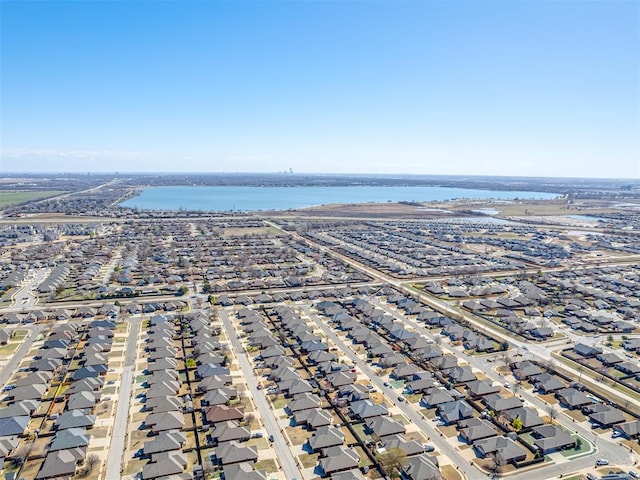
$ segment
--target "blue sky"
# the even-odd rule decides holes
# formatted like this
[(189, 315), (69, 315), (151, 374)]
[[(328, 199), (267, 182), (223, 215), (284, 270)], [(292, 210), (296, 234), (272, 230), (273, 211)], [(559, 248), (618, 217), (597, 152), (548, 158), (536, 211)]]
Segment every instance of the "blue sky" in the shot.
[(640, 1), (290, 1), (286, 2), (144, 1), (33, 2), (0, 0), (0, 118), (1, 122), (0, 171), (122, 171), (271, 172), (292, 168), (295, 172), (455, 174), (608, 177), (640, 178)]

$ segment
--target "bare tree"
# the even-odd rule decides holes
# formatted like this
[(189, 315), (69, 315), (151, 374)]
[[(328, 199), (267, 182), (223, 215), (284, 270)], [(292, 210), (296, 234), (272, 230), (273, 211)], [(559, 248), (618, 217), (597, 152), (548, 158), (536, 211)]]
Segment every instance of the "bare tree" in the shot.
[(210, 459), (206, 458), (208, 459), (203, 460), (202, 466), (203, 470), (203, 473), (207, 474), (211, 474), (214, 470), (214, 466)]
[(490, 460), (487, 466), (487, 469), (491, 474), (490, 478), (494, 479), (498, 478), (501, 474), (506, 463), (503, 457), (498, 453), (491, 455)]
[(11, 458), (14, 463), (18, 465), (22, 465), (26, 460), (30, 450), (30, 446), (25, 443), (21, 443), (12, 453)]
[(86, 459), (86, 465), (88, 472), (92, 471), (95, 466), (100, 462), (100, 458), (95, 454), (90, 454)]
[(546, 408), (547, 413), (550, 419), (549, 423), (553, 424), (558, 415), (558, 408), (553, 405), (548, 405)]
[(512, 357), (506, 352), (504, 352), (501, 357), (503, 363), (505, 367), (509, 367), (509, 366), (512, 362)]
[(244, 421), (245, 421), (247, 426), (250, 426), (254, 419), (255, 419), (255, 415), (252, 413), (248, 413), (244, 415)]
[(379, 455), (378, 458), (386, 474), (391, 477), (398, 475), (399, 476), (401, 470), (406, 466), (407, 460), (407, 456), (405, 452), (398, 448), (391, 448)]
[(518, 394), (522, 388), (522, 382), (519, 380), (518, 380), (514, 382), (511, 387), (514, 396), (517, 396)]

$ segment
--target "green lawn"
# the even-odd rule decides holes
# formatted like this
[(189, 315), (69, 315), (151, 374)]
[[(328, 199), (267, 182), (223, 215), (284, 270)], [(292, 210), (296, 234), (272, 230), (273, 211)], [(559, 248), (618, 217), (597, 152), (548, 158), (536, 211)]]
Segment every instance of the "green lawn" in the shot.
[(272, 404), (274, 409), (280, 409), (285, 407), (290, 401), (290, 399), (288, 399), (283, 396), (281, 398), (277, 398), (272, 400)]
[(0, 356), (4, 356), (8, 355), (12, 353), (18, 348), (19, 344), (20, 343), (11, 343), (6, 345), (0, 346)]
[(571, 434), (571, 437), (575, 439), (580, 438), (581, 440), (581, 445), (578, 449), (561, 450), (560, 452), (563, 456), (572, 458), (584, 455), (584, 454), (591, 453), (593, 445), (586, 439), (575, 434)]
[(12, 338), (12, 341), (20, 341), (24, 339), (28, 333), (28, 330), (15, 330), (14, 334)]
[(417, 403), (421, 400), (422, 396), (422, 394), (409, 394), (405, 396), (407, 403)]
[(399, 423), (404, 426), (404, 425), (408, 425), (410, 422), (404, 415), (400, 414), (396, 415), (391, 416), (392, 420), (393, 420)]
[(0, 208), (25, 202), (47, 198), (67, 193), (66, 191), (60, 191), (52, 190), (50, 191), (12, 191), (0, 192)]

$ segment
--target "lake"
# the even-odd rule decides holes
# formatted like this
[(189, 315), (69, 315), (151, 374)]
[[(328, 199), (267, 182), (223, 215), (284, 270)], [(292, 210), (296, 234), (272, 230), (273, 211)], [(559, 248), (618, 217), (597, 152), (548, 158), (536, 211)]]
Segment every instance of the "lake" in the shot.
[(286, 210), (328, 204), (377, 203), (406, 201), (414, 202), (442, 201), (456, 199), (543, 199), (558, 198), (557, 194), (521, 191), (497, 191), (442, 187), (396, 186), (298, 187), (271, 187), (219, 186), (213, 187), (170, 186), (143, 189), (140, 194), (121, 203), (120, 206), (145, 210), (239, 211)]

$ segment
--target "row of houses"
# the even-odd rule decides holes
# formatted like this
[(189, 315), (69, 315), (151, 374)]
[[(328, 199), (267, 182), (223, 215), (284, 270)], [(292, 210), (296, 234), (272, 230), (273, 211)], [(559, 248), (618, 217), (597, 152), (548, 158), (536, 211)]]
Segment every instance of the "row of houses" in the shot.
[[(518, 441), (517, 432), (507, 435), (511, 430), (509, 426), (517, 419), (522, 425), (523, 432), (544, 424), (536, 409), (527, 406), (517, 397), (503, 395), (500, 388), (485, 380), (481, 380), (468, 365), (460, 365), (456, 356), (446, 354), (425, 337), (413, 331), (407, 331), (406, 325), (382, 314), (362, 299), (349, 299), (341, 302), (353, 315), (347, 311), (335, 312), (336, 305), (325, 302), (317, 305), (318, 310), (327, 315), (331, 314), (338, 329), (347, 329), (347, 336), (356, 344), (363, 344), (373, 365), (389, 369), (389, 362), (385, 359), (390, 356), (402, 360), (391, 367), (389, 378), (403, 383), (406, 394), (422, 394), (420, 404), (423, 408), (434, 411), (442, 425), (455, 426), (459, 431), (460, 438), (472, 445), (479, 457), (498, 455), (504, 462), (516, 464), (532, 457), (532, 453)], [(398, 298), (393, 297), (389, 299), (397, 304)]]
[[(376, 404), (370, 398), (369, 389), (360, 383), (356, 383), (357, 375), (354, 368), (343, 362), (339, 358), (305, 320), (290, 307), (277, 307), (272, 310), (278, 326), (268, 325), (260, 315), (249, 310), (244, 310), (239, 313), (243, 327), (249, 336), (250, 345), (260, 346), (261, 350), (256, 359), (260, 368), (269, 368), (269, 378), (274, 385), (266, 390), (272, 394), (281, 393), (291, 400), (284, 409), (297, 427), (312, 432), (303, 449), (309, 453), (319, 455), (317, 472), (332, 479), (363, 479), (362, 470), (358, 468), (362, 460), (354, 445), (345, 445), (345, 434), (346, 424), (334, 423), (346, 420), (351, 427), (362, 423), (366, 435), (376, 439), (382, 449), (400, 448), (409, 458), (404, 471), (406, 478), (415, 480), (439, 479), (440, 475), (437, 458), (424, 454), (424, 448), (420, 442), (404, 438), (406, 430), (402, 424), (390, 418), (388, 410), (383, 404)], [(285, 354), (289, 348), (300, 353), (297, 362)], [(301, 378), (310, 372), (315, 372), (311, 379)]]
[(578, 343), (571, 348), (566, 349), (561, 352), (562, 355), (598, 373), (624, 385), (626, 387), (636, 391), (640, 391), (640, 363), (634, 359), (629, 359), (630, 355), (623, 357), (615, 353), (603, 353), (601, 346), (593, 346), (582, 343)]
[[(371, 280), (368, 276), (358, 271), (345, 269), (343, 263), (302, 240), (286, 237), (277, 237), (259, 230), (266, 225), (259, 219), (241, 220), (200, 219), (197, 229), (191, 229), (191, 222), (177, 219), (160, 222), (153, 220), (135, 222), (122, 229), (109, 225), (78, 225), (84, 234), (66, 238), (63, 242), (36, 243), (14, 248), (12, 262), (22, 268), (0, 273), (0, 290), (16, 285), (24, 279), (26, 270), (46, 265), (54, 269), (38, 288), (38, 293), (49, 298), (55, 298), (56, 291), (68, 289), (75, 299), (90, 295), (99, 298), (108, 298), (177, 293), (179, 286), (186, 282), (206, 283), (210, 292), (220, 292), (250, 289), (284, 288), (356, 282)], [(243, 229), (250, 229), (248, 234), (242, 234)], [(168, 234), (171, 238), (171, 242), (165, 242)], [(61, 259), (57, 265), (52, 258)]]
[[(579, 276), (572, 272), (555, 272), (527, 280), (518, 280), (508, 277), (496, 281), (490, 278), (474, 277), (466, 282), (457, 279), (444, 282), (428, 282), (423, 289), (434, 295), (451, 298), (472, 298), (463, 302), (462, 306), (469, 311), (495, 322), (513, 332), (533, 340), (542, 340), (553, 336), (553, 330), (543, 324), (553, 318), (557, 318), (574, 330), (590, 333), (629, 333), (638, 328), (637, 322), (627, 320), (637, 318), (637, 308), (640, 304), (636, 282), (621, 278), (622, 274), (629, 278), (628, 270), (621, 271), (613, 267), (614, 271), (609, 268), (595, 268)], [(610, 281), (600, 281), (595, 278), (602, 274), (609, 271)]]
[[(37, 354), (22, 371), (16, 374), (4, 399), (6, 406), (0, 410), (4, 425), (0, 432), (0, 436), (14, 438), (15, 446), (21, 442), (30, 453), (26, 457), (26, 462), (44, 459), (36, 475), (36, 479), (70, 478), (87, 457), (87, 451), (91, 438), (90, 432), (96, 421), (95, 409), (101, 400), (101, 390), (104, 384), (104, 376), (108, 370), (108, 356), (116, 324), (112, 321), (102, 320), (79, 326), (67, 324), (56, 326), (45, 339)], [(75, 363), (74, 369), (68, 368)]]
[[(519, 227), (494, 226), (488, 223), (461, 222), (457, 225), (453, 220), (448, 222), (416, 221), (387, 221), (383, 223), (353, 225), (352, 223), (338, 228), (334, 226), (318, 228), (305, 232), (307, 236), (325, 244), (334, 245), (344, 254), (360, 262), (398, 278), (404, 278), (450, 274), (464, 274), (475, 272), (508, 270), (518, 268), (518, 262), (497, 256), (484, 255), (461, 248), (460, 243), (466, 232), (491, 232)], [(475, 235), (470, 239), (479, 238), (485, 239), (485, 235), (479, 236)]]
[(210, 319), (201, 312), (177, 317), (166, 315), (156, 315), (150, 319), (147, 333), (145, 379), (143, 385), (143, 410), (146, 414), (141, 428), (149, 430), (149, 439), (135, 455), (139, 458), (147, 461), (142, 470), (142, 479), (161, 479), (171, 474), (185, 479), (200, 475), (203, 465), (196, 466), (192, 473), (184, 470), (190, 464), (187, 454), (195, 447), (185, 445), (187, 431), (192, 431), (201, 441), (195, 445), (203, 459), (208, 458), (223, 471), (227, 480), (250, 478), (264, 480), (266, 472), (252, 468), (259, 458), (255, 447), (245, 445), (252, 436), (242, 405), (235, 406), (240, 396), (230, 373), (227, 347), (219, 341), (219, 328), (212, 326)]
[[(633, 415), (632, 410), (626, 410), (611, 404), (605, 399), (601, 398), (592, 392), (588, 392), (585, 387), (576, 382), (570, 382), (552, 371), (546, 371), (535, 363), (528, 361), (511, 363), (511, 368), (514, 376), (518, 381), (527, 382), (541, 395), (547, 395), (552, 394), (557, 400), (560, 407), (570, 410), (579, 410), (586, 418), (593, 429), (607, 430), (612, 428), (619, 431), (630, 439), (637, 438), (638, 434), (635, 429), (640, 420), (637, 414)], [(586, 352), (591, 351), (591, 347), (582, 345), (579, 350)]]
[(181, 311), (185, 308), (186, 303), (180, 300), (161, 301), (131, 302), (121, 306), (110, 303), (106, 303), (99, 306), (82, 306), (75, 309), (61, 308), (50, 310), (33, 310), (27, 313), (17, 312), (10, 312), (0, 316), (0, 323), (12, 325), (20, 324), (39, 323), (50, 321), (67, 321), (101, 319), (106, 319), (115, 320), (121, 312), (131, 315), (135, 315), (144, 313), (169, 312)]
[(182, 430), (185, 425), (183, 413), (186, 409), (184, 402), (184, 391), (177, 367), (178, 350), (174, 347), (175, 325), (170, 317), (155, 315), (149, 321), (145, 346), (146, 360), (144, 387), (144, 418), (142, 428), (149, 430), (149, 435), (137, 455), (148, 461), (142, 468), (142, 479), (154, 479), (174, 475), (182, 475), (188, 463), (186, 456), (182, 450), (186, 441), (186, 435)]

